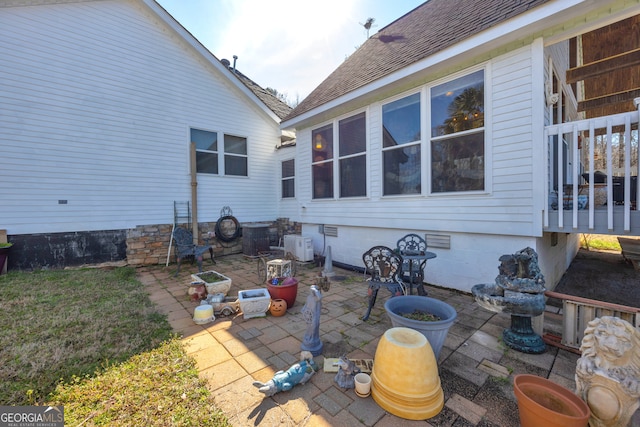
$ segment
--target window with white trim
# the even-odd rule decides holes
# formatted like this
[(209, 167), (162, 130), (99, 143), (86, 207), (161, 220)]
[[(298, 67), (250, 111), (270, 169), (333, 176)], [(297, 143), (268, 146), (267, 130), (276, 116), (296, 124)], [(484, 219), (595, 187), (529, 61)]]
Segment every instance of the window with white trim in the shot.
[(340, 198), (366, 196), (366, 116), (364, 112), (362, 113), (344, 119), (339, 121), (338, 131), (339, 149), (339, 166)]
[(196, 147), (196, 172), (201, 173), (218, 174), (218, 154), (217, 133), (192, 128), (190, 131), (191, 142), (194, 142)]
[(421, 132), (420, 93), (416, 93), (386, 104), (382, 106), (383, 122), (383, 195), (421, 194)]
[(247, 143), (247, 138), (224, 134), (224, 153), (225, 175), (244, 176), (248, 176), (248, 166)]
[[(341, 198), (366, 196), (367, 189), (366, 174), (367, 169), (366, 160), (366, 113), (362, 112), (316, 129), (312, 130), (312, 165), (313, 199), (334, 198), (334, 177), (337, 176), (339, 196)], [(337, 160), (334, 155), (334, 151), (338, 153)], [(337, 129), (335, 137), (333, 129)], [(334, 141), (338, 142), (334, 148)]]
[(329, 124), (318, 129), (312, 131), (312, 168), (313, 190), (313, 199), (333, 198), (333, 125)]
[[(218, 144), (218, 133), (192, 128), (190, 131), (191, 142), (194, 142), (196, 146), (196, 171), (199, 173), (216, 174), (220, 174), (220, 167), (224, 167), (223, 174), (234, 176), (248, 176), (248, 166), (247, 139), (243, 137), (223, 134), (223, 145)], [(220, 165), (221, 158), (224, 163)]]
[(431, 137), (430, 144), (431, 166), (431, 193), (482, 191), (485, 186), (485, 169), (484, 70), (480, 70), (431, 88), (430, 93)]
[(282, 185), (281, 183), (282, 198), (295, 198), (295, 161), (296, 160), (292, 159), (281, 161), (281, 175)]

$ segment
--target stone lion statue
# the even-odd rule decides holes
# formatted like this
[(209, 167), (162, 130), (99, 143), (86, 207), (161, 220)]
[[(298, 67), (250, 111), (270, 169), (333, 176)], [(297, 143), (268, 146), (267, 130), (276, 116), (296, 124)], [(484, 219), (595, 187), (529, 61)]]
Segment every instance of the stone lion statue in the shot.
[(619, 318), (610, 316), (603, 316), (588, 323), (581, 346), (582, 357), (577, 361), (576, 378), (577, 394), (589, 405), (592, 413), (590, 423), (591, 427), (600, 427), (627, 426), (631, 418), (640, 405), (640, 331), (628, 322)]

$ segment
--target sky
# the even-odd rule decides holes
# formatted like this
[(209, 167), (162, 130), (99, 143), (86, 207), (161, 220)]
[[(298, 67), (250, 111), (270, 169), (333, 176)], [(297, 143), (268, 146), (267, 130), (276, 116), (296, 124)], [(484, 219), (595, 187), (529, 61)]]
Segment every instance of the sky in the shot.
[(212, 53), (219, 59), (227, 59), (233, 64), (233, 55), (237, 55), (236, 68), (264, 88), (272, 88), (284, 95), (291, 104), (300, 102), (367, 39), (367, 30), (363, 27), (368, 18), (375, 19), (368, 35), (372, 36), (381, 29), (421, 4), (425, 0), (325, 0), (321, 1), (291, 0), (156, 0), (162, 6)]

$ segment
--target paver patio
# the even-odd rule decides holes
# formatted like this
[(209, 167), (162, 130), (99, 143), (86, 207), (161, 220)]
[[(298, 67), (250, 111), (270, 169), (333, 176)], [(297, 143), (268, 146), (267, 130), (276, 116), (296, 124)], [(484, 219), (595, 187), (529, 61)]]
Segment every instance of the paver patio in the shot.
[[(174, 330), (182, 335), (186, 351), (196, 359), (201, 376), (207, 380), (216, 403), (234, 426), (432, 426), (498, 426), (511, 427), (519, 425), (518, 411), (511, 383), (514, 374), (527, 373), (542, 376), (573, 390), (577, 354), (549, 346), (544, 354), (529, 355), (505, 348), (501, 343), (502, 330), (510, 325), (510, 316), (481, 309), (470, 294), (425, 285), (430, 296), (445, 301), (457, 310), (458, 316), (448, 335), (438, 361), (438, 367), (446, 405), (436, 417), (422, 421), (409, 421), (390, 414), (377, 405), (372, 397), (358, 398), (353, 389), (343, 390), (334, 381), (335, 373), (326, 373), (321, 369), (308, 383), (267, 398), (252, 385), (253, 380), (267, 381), (277, 372), (298, 361), (301, 343), (306, 327), (301, 311), (314, 279), (322, 269), (311, 264), (299, 264), (297, 276), (300, 282), (296, 302), (284, 316), (246, 319), (240, 314), (230, 317), (219, 317), (212, 323), (197, 326), (192, 320), (193, 310), (199, 304), (190, 300), (187, 291), (196, 266), (185, 263), (178, 277), (172, 277), (176, 266), (139, 268), (138, 275), (161, 311), (166, 313)], [(324, 346), (322, 355), (315, 358), (321, 368), (324, 357), (337, 357), (344, 354), (353, 359), (373, 359), (379, 338), (391, 325), (383, 306), (390, 293), (382, 290), (367, 322), (360, 320), (367, 306), (367, 286), (362, 272), (344, 270), (333, 266), (336, 277), (323, 295), (320, 331)], [(256, 260), (240, 255), (218, 258), (215, 267), (205, 261), (204, 269), (213, 269), (231, 278), (233, 282), (229, 295), (237, 295), (239, 290), (265, 287), (257, 277)]]

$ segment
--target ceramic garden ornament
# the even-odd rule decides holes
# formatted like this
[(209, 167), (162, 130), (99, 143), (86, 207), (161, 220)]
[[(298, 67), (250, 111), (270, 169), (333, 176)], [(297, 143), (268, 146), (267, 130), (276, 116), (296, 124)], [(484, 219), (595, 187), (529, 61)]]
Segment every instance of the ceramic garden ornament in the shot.
[(265, 383), (254, 381), (253, 384), (259, 391), (267, 396), (272, 396), (278, 392), (291, 390), (296, 384), (304, 384), (317, 372), (318, 368), (311, 353), (307, 351), (301, 351), (301, 361), (293, 365), (285, 371), (277, 371), (273, 378)]
[(360, 369), (356, 366), (354, 362), (350, 360), (345, 356), (341, 356), (338, 361), (339, 370), (334, 379), (337, 384), (341, 387), (345, 389), (351, 389), (355, 387), (355, 382), (354, 378), (356, 374), (360, 373)]
[(313, 356), (317, 356), (321, 354), (323, 346), (319, 336), (320, 316), (322, 308), (322, 294), (318, 286), (312, 285), (305, 304), (302, 310), (302, 314), (307, 324), (307, 328), (301, 345), (301, 350), (311, 352)]
[(588, 323), (581, 346), (582, 357), (577, 361), (576, 374), (577, 393), (589, 406), (591, 410), (590, 427), (622, 427), (627, 426), (631, 418), (640, 405), (640, 331), (627, 321), (611, 316), (603, 316)]

